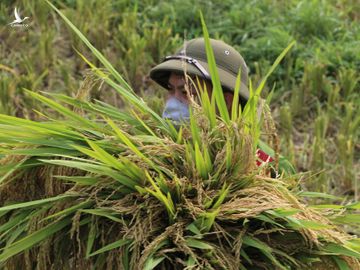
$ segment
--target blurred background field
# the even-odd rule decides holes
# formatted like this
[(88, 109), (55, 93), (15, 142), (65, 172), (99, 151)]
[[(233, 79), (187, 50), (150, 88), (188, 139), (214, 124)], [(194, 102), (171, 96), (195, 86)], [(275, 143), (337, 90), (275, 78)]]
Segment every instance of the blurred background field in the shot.
[[(142, 1), (120, 0), (67, 0), (63, 1), (53, 1), (64, 13), (114, 65), (127, 80), (157, 111), (161, 112), (165, 92), (150, 81), (148, 75), (150, 68), (181, 45), (184, 39), (190, 39), (202, 35), (198, 9), (203, 11), (211, 37), (219, 38), (232, 45), (243, 55), (250, 69), (250, 75), (255, 85), (264, 76), (271, 64), (285, 47), (293, 40), (297, 41), (295, 48), (290, 52), (269, 80), (265, 96), (274, 88), (271, 104), (274, 119), (277, 125), (282, 154), (288, 157), (295, 165), (298, 172), (305, 172), (303, 186), (311, 191), (326, 192), (359, 200), (360, 145), (359, 140), (360, 108), (360, 5), (358, 0), (302, 0), (263, 0), (259, 1), (219, 0), (196, 1), (184, 0), (161, 1), (147, 0)], [(50, 9), (46, 3), (36, 0), (0, 0), (0, 113), (35, 119), (42, 119), (36, 112), (47, 110), (24, 93), (23, 88), (54, 93), (63, 93), (83, 99), (98, 99), (121, 108), (124, 104), (113, 90), (101, 84), (89, 71), (87, 65), (75, 51), (78, 50), (94, 63), (99, 64), (83, 44)], [(7, 24), (14, 20), (13, 11), (16, 6), (22, 17), (29, 16), (28, 27), (11, 27)]]

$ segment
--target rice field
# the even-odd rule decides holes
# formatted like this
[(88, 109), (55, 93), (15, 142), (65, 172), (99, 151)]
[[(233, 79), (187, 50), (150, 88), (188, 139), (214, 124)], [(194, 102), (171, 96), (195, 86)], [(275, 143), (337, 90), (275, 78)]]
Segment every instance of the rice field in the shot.
[[(269, 1), (203, 1), (175, 0), (168, 2), (146, 1), (50, 1), (25, 1), (1, 1), (0, 9), (0, 269), (69, 269), (74, 267), (84, 269), (326, 269), (360, 269), (359, 214), (360, 154), (359, 133), (360, 7), (356, 1)], [(215, 117), (215, 103), (221, 109), (223, 97), (218, 90), (214, 102), (202, 94), (201, 99), (204, 109), (194, 109), (189, 127), (178, 129), (160, 117), (165, 92), (148, 79), (148, 70), (181, 45), (183, 40), (207, 35), (222, 39), (237, 48), (248, 64), (253, 87), (253, 95), (244, 110), (229, 114), (219, 108), (220, 118)], [(253, 167), (256, 146), (265, 142), (294, 165), (296, 173), (283, 173), (278, 179), (268, 178), (268, 168)], [(269, 109), (260, 123), (256, 116), (257, 95), (267, 100)], [(6, 25), (12, 21), (15, 6), (23, 17), (28, 15), (27, 26), (17, 28)]]

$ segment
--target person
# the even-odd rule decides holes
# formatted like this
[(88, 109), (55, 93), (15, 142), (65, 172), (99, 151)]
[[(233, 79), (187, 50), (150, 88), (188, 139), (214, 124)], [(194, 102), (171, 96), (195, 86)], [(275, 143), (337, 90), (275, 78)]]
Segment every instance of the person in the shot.
[[(190, 115), (189, 110), (190, 102), (190, 98), (189, 94), (196, 96), (196, 91), (194, 83), (196, 81), (208, 91), (209, 98), (211, 97), (212, 87), (210, 74), (205, 47), (205, 42), (204, 38), (198, 38), (187, 41), (174, 55), (167, 56), (162, 62), (151, 69), (150, 74), (150, 78), (164, 88), (168, 90), (168, 95), (162, 117), (171, 120), (176, 123), (187, 120)], [(249, 98), (249, 91), (247, 87), (248, 75), (249, 70), (245, 61), (238, 51), (231, 46), (220, 40), (210, 39), (210, 44), (213, 49), (217, 70), (223, 91), (225, 101), (228, 111), (231, 112), (231, 108), (234, 96), (234, 91), (237, 77), (239, 70), (241, 73), (241, 79), (239, 95), (239, 100), (243, 109)], [(272, 162), (273, 158), (258, 148), (257, 154), (258, 158), (257, 163), (258, 166), (265, 162)]]

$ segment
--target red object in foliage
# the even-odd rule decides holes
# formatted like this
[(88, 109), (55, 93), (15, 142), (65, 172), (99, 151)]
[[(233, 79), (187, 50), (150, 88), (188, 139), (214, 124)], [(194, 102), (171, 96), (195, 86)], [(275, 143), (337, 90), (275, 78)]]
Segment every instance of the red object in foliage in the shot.
[(256, 152), (256, 154), (258, 158), (256, 161), (257, 166), (259, 166), (263, 164), (264, 163), (266, 163), (274, 161), (274, 160), (271, 156), (267, 154), (263, 151), (259, 149)]

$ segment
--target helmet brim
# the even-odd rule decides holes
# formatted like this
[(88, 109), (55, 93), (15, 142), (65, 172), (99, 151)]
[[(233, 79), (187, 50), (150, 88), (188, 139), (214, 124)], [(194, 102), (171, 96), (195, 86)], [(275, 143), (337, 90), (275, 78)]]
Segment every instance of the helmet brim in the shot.
[[(194, 65), (182, 60), (175, 59), (171, 59), (163, 62), (151, 69), (150, 74), (150, 78), (166, 89), (169, 90), (168, 80), (171, 72), (180, 73), (186, 73), (186, 74), (199, 76), (199, 77), (210, 80), (210, 78), (206, 78), (202, 72)], [(217, 67), (217, 69), (221, 83), (221, 85), (229, 91), (234, 91), (234, 87), (236, 83), (236, 76), (229, 72), (221, 68)], [(240, 91), (240, 95), (246, 102), (249, 98), (249, 92), (247, 86), (241, 81)], [(204, 67), (209, 74), (209, 65), (204, 61), (198, 60), (202, 67)]]

